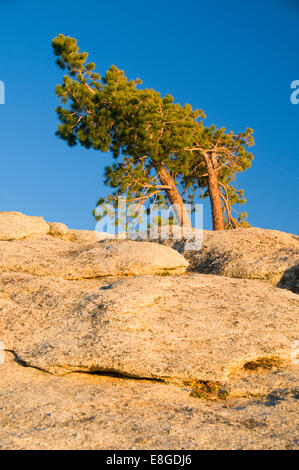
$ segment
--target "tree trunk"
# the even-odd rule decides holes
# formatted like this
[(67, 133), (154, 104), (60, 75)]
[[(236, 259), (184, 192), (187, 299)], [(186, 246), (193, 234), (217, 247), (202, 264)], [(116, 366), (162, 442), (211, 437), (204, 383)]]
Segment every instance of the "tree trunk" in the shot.
[(172, 177), (164, 166), (160, 168), (156, 168), (161, 184), (169, 187), (169, 189), (165, 189), (169, 201), (173, 208), (175, 214), (180, 226), (188, 227), (192, 228), (191, 220), (182, 200), (181, 196)]
[(224, 226), (222, 206), (219, 186), (218, 179), (217, 171), (214, 167), (211, 160), (207, 154), (204, 154), (204, 158), (208, 175), (208, 187), (210, 198), (212, 213), (213, 230), (225, 230)]

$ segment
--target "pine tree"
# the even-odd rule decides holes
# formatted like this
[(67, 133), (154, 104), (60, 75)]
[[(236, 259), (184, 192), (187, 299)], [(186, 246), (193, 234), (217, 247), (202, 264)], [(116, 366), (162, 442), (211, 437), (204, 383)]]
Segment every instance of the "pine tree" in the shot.
[[(52, 43), (58, 66), (67, 71), (62, 84), (57, 86), (56, 91), (64, 106), (58, 106), (57, 111), (60, 123), (56, 134), (71, 146), (78, 144), (104, 152), (111, 151), (116, 161), (105, 169), (105, 183), (114, 189), (113, 193), (107, 198), (107, 202), (116, 204), (118, 195), (126, 195), (129, 202), (141, 204), (168, 201), (173, 207), (177, 221), (180, 225), (191, 226), (190, 218), (183, 203), (194, 199), (199, 190), (206, 189), (203, 196), (211, 196), (214, 229), (224, 229), (223, 218), (226, 212), (227, 224), (232, 226), (231, 203), (242, 202), (243, 194), (231, 186), (235, 173), (248, 167), (252, 157), (245, 151), (245, 146), (252, 143), (251, 129), (237, 136), (220, 129), (204, 127), (203, 121), (205, 116), (202, 110), (193, 110), (190, 104), (182, 106), (176, 103), (171, 95), (162, 96), (154, 89), (141, 89), (141, 79), (128, 80), (123, 71), (112, 65), (103, 77), (94, 72), (96, 64), (87, 62), (88, 53), (79, 51), (76, 39), (59, 34)], [(224, 208), (220, 205), (223, 199)]]
[(247, 213), (241, 212), (236, 218), (232, 214), (232, 204), (245, 204), (244, 194), (244, 190), (238, 190), (231, 184), (235, 179), (235, 174), (245, 170), (250, 167), (253, 155), (246, 149), (254, 144), (253, 134), (253, 130), (248, 127), (244, 133), (234, 134), (232, 131), (227, 133), (225, 128), (218, 129), (213, 124), (211, 127), (207, 127), (194, 134), (194, 143), (192, 147), (188, 149), (193, 155), (192, 163), (189, 174), (184, 177), (184, 184), (185, 190), (191, 187), (193, 195), (199, 189), (203, 187), (207, 188), (203, 196), (209, 196), (211, 202), (213, 226), (213, 230), (220, 230), (234, 228), (241, 226), (249, 226), (245, 219), (247, 218)]

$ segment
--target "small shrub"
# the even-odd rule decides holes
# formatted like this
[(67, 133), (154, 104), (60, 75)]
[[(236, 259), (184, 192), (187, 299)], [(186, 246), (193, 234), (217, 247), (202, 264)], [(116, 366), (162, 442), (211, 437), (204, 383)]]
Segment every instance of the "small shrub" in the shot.
[(214, 381), (208, 381), (193, 379), (188, 382), (188, 384), (191, 388), (191, 396), (202, 399), (209, 400), (226, 399), (229, 394), (229, 392), (223, 389), (219, 383)]
[(276, 356), (271, 356), (269, 357), (262, 357), (252, 361), (245, 363), (243, 367), (245, 370), (249, 370), (253, 371), (261, 369), (267, 370), (271, 370), (275, 368), (277, 368), (283, 365), (283, 360), (280, 358)]

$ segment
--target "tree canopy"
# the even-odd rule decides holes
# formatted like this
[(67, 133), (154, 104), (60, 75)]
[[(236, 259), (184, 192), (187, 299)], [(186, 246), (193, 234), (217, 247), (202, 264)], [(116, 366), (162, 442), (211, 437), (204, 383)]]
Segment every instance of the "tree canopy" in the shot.
[(62, 103), (57, 109), (59, 120), (57, 135), (72, 146), (77, 144), (103, 152), (111, 151), (116, 161), (105, 168), (105, 183), (114, 189), (105, 201), (116, 204), (118, 195), (126, 195), (128, 201), (140, 203), (164, 203), (168, 201), (173, 207), (178, 224), (190, 226), (191, 221), (183, 203), (194, 202), (196, 195), (203, 197), (209, 196), (211, 200), (214, 229), (233, 228), (244, 221), (244, 213), (237, 218), (232, 216), (231, 204), (244, 202), (243, 193), (232, 185), (235, 174), (249, 167), (253, 158), (246, 148), (253, 144), (252, 129), (247, 129), (244, 133), (236, 134), (204, 125), (205, 113), (201, 110), (193, 110), (191, 105), (187, 104), (183, 106), (175, 102), (171, 95), (162, 96), (155, 90), (141, 87), (142, 83), (140, 79), (128, 80), (123, 71), (112, 65), (103, 77), (95, 72), (95, 64), (87, 61), (88, 54), (79, 50), (76, 39), (59, 34), (52, 42), (58, 66), (66, 72), (62, 84), (57, 85), (56, 92)]

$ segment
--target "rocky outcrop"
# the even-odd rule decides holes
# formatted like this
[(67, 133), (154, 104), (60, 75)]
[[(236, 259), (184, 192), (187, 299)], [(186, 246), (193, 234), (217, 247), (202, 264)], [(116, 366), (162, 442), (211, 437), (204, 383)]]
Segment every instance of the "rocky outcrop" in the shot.
[(49, 223), (49, 227), (50, 227), (49, 231), (49, 235), (53, 236), (54, 237), (65, 239), (68, 239), (68, 235), (69, 231), (68, 227), (65, 224), (61, 223)]
[[(183, 240), (175, 240), (175, 250), (160, 243), (116, 239), (99, 241), (92, 238), (94, 232), (74, 231), (59, 223), (48, 223), (33, 217), (21, 233), (21, 223), (27, 216), (0, 213), (0, 332), (1, 358), (5, 349), (5, 363), (0, 365), (0, 448), (50, 449), (57, 448), (166, 448), (257, 448), (272, 449), (296, 447), (295, 416), (298, 397), (298, 361), (295, 348), (299, 337), (298, 319), (299, 297), (294, 293), (257, 280), (235, 278), (241, 276), (266, 278), (266, 272), (278, 272), (296, 257), (298, 240), (295, 236), (254, 229), (215, 234), (206, 232), (203, 247), (196, 250), (181, 249)], [(201, 399), (194, 397), (193, 382), (207, 388), (220, 387), (226, 393)], [(178, 250), (190, 259), (191, 267), (211, 273), (186, 272), (188, 263)]]
[(160, 274), (164, 272), (180, 273), (185, 272), (188, 262), (176, 251), (158, 244), (145, 243), (142, 245), (137, 242), (129, 241), (102, 241), (92, 244), (77, 244), (47, 236), (46, 237), (32, 238), (7, 242), (0, 241), (0, 271), (22, 272), (39, 276), (52, 276), (65, 279), (87, 279), (114, 275), (115, 276), (152, 274)]
[(97, 241), (104, 240), (114, 239), (116, 237), (112, 234), (111, 234), (103, 232), (92, 231), (86, 230), (78, 230), (70, 229), (68, 230), (67, 239), (70, 241), (76, 243), (96, 243)]
[(36, 217), (24, 215), (19, 212), (0, 212), (0, 240), (16, 240), (25, 238), (32, 235), (40, 235), (49, 233), (50, 229), (50, 225), (46, 223), (42, 217)]
[(267, 230), (255, 228), (206, 233), (204, 237), (204, 242), (202, 250), (194, 255), (192, 259), (192, 264), (197, 271), (223, 275), (238, 278), (256, 279), (270, 281), (273, 285), (277, 284), (285, 270), (299, 261), (299, 237), (294, 235), (272, 230)]
[[(294, 380), (296, 376), (283, 371), (273, 373), (245, 374), (235, 379), (235, 393), (226, 400), (214, 401), (199, 399), (191, 396), (189, 387), (143, 380), (129, 380), (123, 377), (92, 374), (71, 374), (66, 377), (53, 376), (34, 369), (16, 364), (12, 354), (6, 352), (6, 363), (0, 366), (0, 449), (39, 449), (43, 450), (64, 449), (124, 449), (175, 449), (298, 449), (297, 411), (299, 390)], [(274, 388), (262, 385), (269, 382)]]
[(1, 337), (7, 349), (14, 351), (21, 362), (54, 373), (64, 374), (70, 371), (111, 371), (127, 376), (139, 377), (181, 382), (193, 378), (204, 380), (225, 380), (235, 371), (243, 368), (246, 363), (274, 356), (284, 362), (290, 361), (291, 343), (299, 337), (298, 318), (299, 298), (293, 293), (275, 288), (259, 282), (196, 274), (179, 276), (147, 276), (87, 282), (68, 281), (9, 272), (0, 276), (0, 318)]
[(101, 240), (118, 238), (111, 234), (103, 232), (84, 230), (79, 230), (69, 229), (65, 224), (57, 222), (46, 222), (42, 217), (38, 217), (25, 215), (19, 212), (0, 212), (0, 240), (5, 241), (18, 240), (47, 234), (53, 237), (76, 243), (94, 243)]
[(267, 281), (274, 285), (278, 283), (286, 270), (299, 263), (299, 236), (278, 231), (254, 228), (209, 232), (211, 231), (192, 231), (186, 230), (186, 236), (180, 237), (180, 227), (173, 227), (170, 238), (165, 238), (168, 228), (161, 229), (157, 236), (153, 235), (151, 240), (173, 248), (183, 254), (189, 262), (189, 270), (201, 273), (219, 275), (237, 278), (255, 279)]
[(75, 243), (83, 243), (88, 244), (95, 243), (100, 240), (115, 239), (115, 235), (103, 232), (85, 230), (81, 230), (69, 229), (65, 224), (59, 223), (49, 223), (50, 228), (49, 235), (63, 240), (68, 241)]
[(146, 243), (142, 245), (136, 242), (127, 240), (108, 240), (112, 235), (82, 230), (69, 230), (66, 225), (59, 223), (47, 223), (40, 217), (26, 216), (20, 213), (0, 213), (0, 271), (22, 272), (39, 276), (52, 276), (67, 279), (93, 278), (113, 275), (115, 276), (153, 274), (160, 274), (164, 272), (181, 273), (185, 271), (188, 263), (184, 258), (174, 250), (157, 244)]

